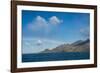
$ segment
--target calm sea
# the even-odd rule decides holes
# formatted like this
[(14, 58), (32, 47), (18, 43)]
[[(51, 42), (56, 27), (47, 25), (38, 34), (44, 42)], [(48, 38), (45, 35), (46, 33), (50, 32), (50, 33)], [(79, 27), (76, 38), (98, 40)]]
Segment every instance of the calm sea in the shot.
[(89, 59), (90, 57), (90, 53), (86, 52), (80, 52), (82, 53), (76, 52), (64, 52), (62, 53), (45, 53), (31, 54), (22, 54), (22, 62), (34, 62), (47, 61), (54, 61), (67, 60), (76, 60)]

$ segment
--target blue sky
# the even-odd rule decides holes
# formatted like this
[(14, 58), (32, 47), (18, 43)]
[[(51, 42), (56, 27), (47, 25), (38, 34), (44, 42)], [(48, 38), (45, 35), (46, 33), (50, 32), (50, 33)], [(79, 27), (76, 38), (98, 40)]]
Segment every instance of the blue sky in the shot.
[(89, 28), (90, 20), (89, 22), (90, 18), (89, 20), (90, 16), (89, 13), (80, 13), (64, 12), (56, 12), (40, 11), (35, 11), (23, 10), (22, 13), (22, 40), (23, 44), (22, 42), (23, 47), (22, 48), (24, 53), (35, 53), (43, 50), (49, 48), (47, 49), (53, 48), (59, 45), (66, 43), (70, 43), (74, 42), (78, 40), (83, 40), (89, 38)]

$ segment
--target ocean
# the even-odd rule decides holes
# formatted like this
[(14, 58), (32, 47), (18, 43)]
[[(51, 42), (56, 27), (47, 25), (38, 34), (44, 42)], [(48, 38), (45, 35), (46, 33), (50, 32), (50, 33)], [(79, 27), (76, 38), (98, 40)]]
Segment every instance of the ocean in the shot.
[(22, 54), (22, 62), (35, 62), (48, 61), (57, 61), (70, 60), (81, 60), (90, 59), (90, 53), (88, 52), (62, 52), (60, 53), (44, 53), (30, 54)]

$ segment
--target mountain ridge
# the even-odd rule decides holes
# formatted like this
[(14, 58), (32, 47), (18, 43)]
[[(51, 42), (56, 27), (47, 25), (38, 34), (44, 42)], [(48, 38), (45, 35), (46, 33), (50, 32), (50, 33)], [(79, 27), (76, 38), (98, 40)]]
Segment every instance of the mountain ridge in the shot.
[(46, 49), (40, 52), (41, 53), (49, 53), (62, 52), (89, 52), (90, 51), (89, 47), (90, 43), (90, 40), (88, 39), (84, 40), (83, 42), (83, 40), (79, 40), (71, 44), (64, 44), (57, 46), (57, 47), (50, 50), (51, 49)]

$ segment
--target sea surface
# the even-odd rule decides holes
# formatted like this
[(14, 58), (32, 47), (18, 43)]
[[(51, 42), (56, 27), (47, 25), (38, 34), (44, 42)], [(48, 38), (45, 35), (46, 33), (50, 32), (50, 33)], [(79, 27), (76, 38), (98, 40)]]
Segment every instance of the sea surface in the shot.
[(90, 53), (88, 52), (62, 52), (60, 53), (44, 53), (30, 54), (22, 54), (22, 62), (35, 62), (48, 61), (56, 61), (69, 60), (81, 60), (90, 59)]

